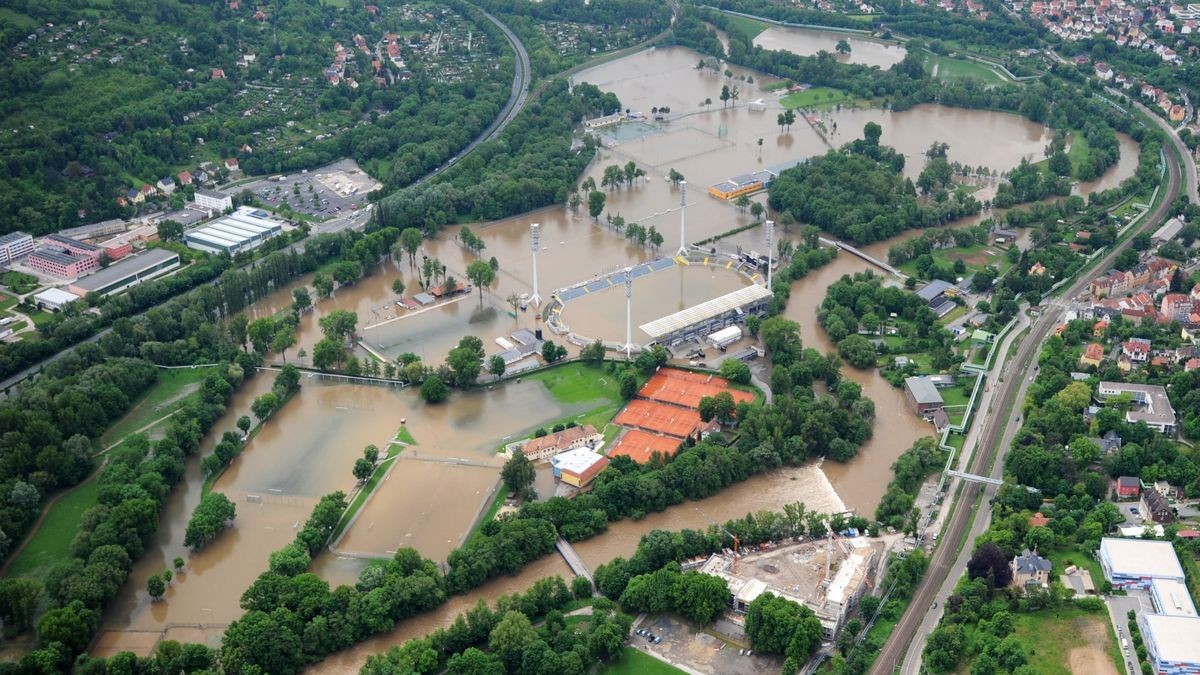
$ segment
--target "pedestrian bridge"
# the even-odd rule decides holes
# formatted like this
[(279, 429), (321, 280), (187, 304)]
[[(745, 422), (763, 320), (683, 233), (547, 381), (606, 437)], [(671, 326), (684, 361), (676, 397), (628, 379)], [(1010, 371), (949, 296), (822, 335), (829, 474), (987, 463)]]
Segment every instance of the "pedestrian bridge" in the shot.
[(582, 576), (588, 579), (595, 588), (595, 581), (590, 571), (574, 549), (571, 544), (561, 537), (558, 537), (555, 544), (557, 549), (573, 572), (577, 576)]

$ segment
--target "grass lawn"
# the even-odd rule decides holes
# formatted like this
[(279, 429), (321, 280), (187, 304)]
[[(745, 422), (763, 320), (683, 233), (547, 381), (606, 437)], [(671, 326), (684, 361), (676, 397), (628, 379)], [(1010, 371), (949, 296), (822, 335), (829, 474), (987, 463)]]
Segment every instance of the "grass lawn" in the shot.
[(49, 312), (39, 310), (39, 311), (30, 312), (26, 313), (33, 322), (36, 327), (40, 327), (46, 324), (52, 320), (53, 314)]
[(959, 305), (945, 316), (939, 319), (939, 322), (945, 325), (950, 323), (965, 315), (969, 309), (965, 306)]
[(396, 434), (394, 439), (409, 445), (416, 445), (418, 444), (407, 427), (402, 425)]
[(995, 70), (979, 62), (963, 59), (957, 59), (942, 55), (928, 54), (924, 63), (931, 69), (937, 65), (937, 78), (942, 80), (965, 79), (976, 79), (990, 85), (1004, 84), (1008, 80)]
[(190, 394), (211, 370), (210, 368), (160, 370), (158, 382), (133, 406), (129, 412), (106, 431), (101, 437), (101, 444), (105, 446), (119, 440), (182, 406)]
[(947, 444), (955, 448), (957, 452), (956, 454), (961, 453), (965, 444), (966, 436), (962, 434), (952, 433), (947, 436)]
[(790, 81), (787, 80), (782, 80), (761, 86), (759, 90), (770, 92), (787, 87)]
[(745, 17), (733, 15), (728, 15), (727, 18), (733, 30), (737, 31), (752, 39), (770, 27), (768, 23)]
[(496, 494), (487, 510), (479, 519), (475, 526), (463, 541), (468, 541), (478, 532), (482, 525), (494, 519), (497, 513), (506, 501), (508, 490), (502, 483), (498, 488)]
[(546, 386), (557, 401), (568, 404), (596, 401), (604, 399), (614, 403), (623, 403), (616, 376), (601, 367), (575, 362), (558, 367), (544, 370), (522, 377), (527, 379), (540, 381)]
[(70, 544), (79, 529), (82, 515), (88, 509), (97, 504), (99, 483), (95, 480), (91, 480), (65, 494), (51, 507), (44, 521), (29, 540), (27, 545), (12, 562), (7, 572), (8, 577), (25, 576), (42, 579), (54, 563), (70, 558)]
[(685, 672), (633, 648), (626, 647), (619, 658), (598, 671), (607, 675), (670, 675), (681, 674)]
[(1116, 640), (1106, 614), (1102, 612), (1093, 613), (1068, 605), (1056, 610), (1046, 610), (1034, 613), (1013, 613), (1015, 628), (1014, 633), (1024, 646), (1029, 665), (1037, 672), (1046, 675), (1068, 675), (1079, 670), (1073, 670), (1070, 653), (1073, 649), (1092, 647), (1098, 650), (1112, 662), (1114, 669), (1121, 671)]
[(0, 275), (0, 283), (7, 287), (14, 292), (18, 294), (25, 294), (30, 292), (37, 288), (38, 284), (38, 279), (31, 275), (15, 271), (9, 271)]
[(1071, 144), (1068, 155), (1072, 168), (1072, 174), (1077, 176), (1082, 165), (1090, 160), (1090, 147), (1082, 132), (1078, 131), (1072, 131), (1070, 138)]
[(1053, 565), (1052, 574), (1056, 577), (1064, 573), (1066, 568), (1072, 564), (1088, 570), (1092, 577), (1093, 583), (1098, 587), (1105, 579), (1099, 562), (1091, 556), (1084, 552), (1072, 549), (1060, 549), (1046, 555)]
[(814, 87), (802, 91), (789, 94), (781, 98), (780, 102), (786, 107), (791, 109), (812, 107), (818, 105), (826, 105), (853, 100), (852, 96), (844, 91), (828, 87)]

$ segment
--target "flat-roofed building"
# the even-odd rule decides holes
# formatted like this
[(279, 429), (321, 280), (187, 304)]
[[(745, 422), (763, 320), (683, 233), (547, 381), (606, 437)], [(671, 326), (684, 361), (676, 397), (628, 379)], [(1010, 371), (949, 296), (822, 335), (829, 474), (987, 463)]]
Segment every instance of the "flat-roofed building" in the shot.
[(1176, 431), (1176, 414), (1169, 400), (1166, 390), (1162, 386), (1103, 381), (1098, 386), (1097, 398), (1102, 401), (1124, 393), (1129, 394), (1134, 405), (1125, 415), (1126, 421), (1132, 424), (1141, 422), (1163, 434), (1174, 435)]
[(180, 266), (180, 258), (178, 254), (164, 249), (152, 249), (135, 256), (130, 256), (70, 285), (68, 291), (84, 297), (89, 293), (97, 293), (103, 296), (114, 294), (147, 280), (166, 274)]
[(197, 189), (194, 195), (194, 203), (200, 207), (220, 212), (233, 208), (232, 197), (231, 195), (214, 190), (204, 189)]
[(773, 296), (770, 290), (758, 284), (752, 284), (738, 290), (639, 326), (640, 330), (654, 342), (670, 347), (689, 340), (699, 340), (728, 326), (744, 322), (747, 316), (763, 314), (769, 301)]
[[(1156, 614), (1176, 616), (1197, 617), (1197, 612), (1189, 591), (1185, 583), (1172, 579), (1152, 579), (1150, 583), (1150, 592)], [(1200, 634), (1195, 637), (1200, 638)]]
[(1114, 587), (1148, 589), (1153, 579), (1163, 579), (1184, 582), (1184, 575), (1173, 548), (1169, 542), (1157, 540), (1131, 539), (1106, 537), (1102, 539), (1099, 552), (1100, 563), (1105, 577)]
[(34, 269), (64, 279), (77, 278), (99, 268), (99, 262), (98, 257), (74, 254), (62, 249), (50, 247), (37, 250), (30, 254), (25, 264)]
[(53, 248), (61, 249), (72, 255), (83, 256), (94, 258), (98, 263), (102, 250), (100, 247), (56, 234), (51, 234), (44, 239), (43, 242)]
[(552, 474), (566, 484), (578, 487), (587, 486), (609, 463), (608, 458), (585, 448), (578, 448), (551, 457)]
[(282, 233), (282, 222), (270, 218), (266, 212), (248, 207), (240, 207), (236, 212), (205, 224), (184, 234), (184, 241), (191, 248), (211, 253), (235, 255), (240, 252), (257, 248), (265, 241)]
[(1200, 634), (1200, 618), (1157, 614), (1144, 614), (1139, 622), (1149, 661), (1155, 673), (1159, 675), (1191, 675), (1200, 674)]
[(18, 231), (0, 236), (0, 264), (9, 264), (14, 260), (29, 254), (33, 252), (34, 246), (32, 236), (27, 233)]
[(743, 195), (747, 195), (768, 188), (776, 176), (774, 172), (765, 170), (737, 176), (710, 186), (708, 190), (710, 195), (725, 200), (731, 200)]
[(78, 301), (80, 297), (72, 293), (55, 288), (50, 288), (33, 295), (33, 301), (37, 306), (58, 311), (71, 302)]

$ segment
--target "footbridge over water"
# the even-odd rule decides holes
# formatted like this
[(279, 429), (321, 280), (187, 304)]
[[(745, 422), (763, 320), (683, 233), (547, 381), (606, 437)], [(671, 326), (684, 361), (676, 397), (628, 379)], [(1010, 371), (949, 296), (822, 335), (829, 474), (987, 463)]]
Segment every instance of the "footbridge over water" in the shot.
[(895, 267), (866, 253), (863, 251), (852, 246), (839, 241), (826, 239), (822, 237), (819, 241), (826, 245), (835, 247), (848, 252), (898, 277), (905, 278), (908, 276)]
[(592, 574), (586, 565), (578, 555), (570, 543), (561, 537), (557, 537), (555, 544), (557, 549), (573, 572), (577, 576), (582, 576), (588, 579), (595, 588), (595, 582)]

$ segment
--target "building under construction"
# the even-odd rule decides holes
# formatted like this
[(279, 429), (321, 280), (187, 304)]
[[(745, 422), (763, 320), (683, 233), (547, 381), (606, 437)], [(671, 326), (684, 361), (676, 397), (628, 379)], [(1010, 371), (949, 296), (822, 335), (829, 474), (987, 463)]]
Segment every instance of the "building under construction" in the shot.
[(732, 607), (736, 612), (745, 613), (752, 602), (765, 591), (810, 607), (821, 622), (824, 640), (835, 640), (847, 616), (870, 586), (878, 556), (875, 546), (865, 538), (859, 538), (818, 540), (736, 555), (731, 551), (715, 554), (695, 567), (698, 571), (725, 579), (733, 596)]

